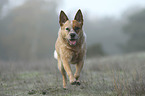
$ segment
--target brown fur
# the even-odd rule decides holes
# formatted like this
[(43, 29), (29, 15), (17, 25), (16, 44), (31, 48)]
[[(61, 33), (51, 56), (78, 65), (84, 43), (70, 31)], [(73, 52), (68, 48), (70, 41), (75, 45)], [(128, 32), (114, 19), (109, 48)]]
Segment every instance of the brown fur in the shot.
[[(74, 19), (75, 20), (70, 21), (66, 15), (62, 10), (60, 14), (60, 19), (59, 24), (60, 22), (60, 27), (61, 27), (58, 33), (58, 37), (55, 45), (57, 56), (58, 63), (58, 67), (62, 75), (63, 79), (63, 88), (66, 88), (66, 72), (69, 78), (70, 83), (73, 85), (75, 84), (80, 85), (80, 83), (78, 79), (80, 77), (80, 73), (82, 69), (84, 62), (86, 51), (86, 47), (85, 34), (82, 29), (83, 23), (83, 17), (81, 11), (82, 10), (78, 10)], [(77, 34), (75, 35), (77, 39), (76, 40), (76, 44), (72, 46), (69, 42), (69, 40), (71, 37), (69, 33), (70, 32)], [(73, 74), (71, 69), (70, 64), (75, 64), (76, 68), (76, 71), (74, 75)], [(66, 28), (69, 28), (69, 30), (66, 30)]]

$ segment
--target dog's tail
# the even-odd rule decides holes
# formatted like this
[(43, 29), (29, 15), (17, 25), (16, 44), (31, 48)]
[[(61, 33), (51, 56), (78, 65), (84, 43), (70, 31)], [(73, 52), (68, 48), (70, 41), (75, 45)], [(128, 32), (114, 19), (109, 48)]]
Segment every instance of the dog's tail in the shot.
[(58, 55), (55, 49), (54, 54), (54, 58), (57, 59)]

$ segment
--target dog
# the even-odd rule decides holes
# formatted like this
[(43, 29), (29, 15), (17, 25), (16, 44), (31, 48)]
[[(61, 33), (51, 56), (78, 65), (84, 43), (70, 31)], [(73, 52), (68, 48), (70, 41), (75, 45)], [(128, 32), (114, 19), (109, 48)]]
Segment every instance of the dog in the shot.
[[(55, 46), (54, 57), (57, 59), (58, 63), (58, 68), (60, 71), (62, 75), (63, 79), (63, 88), (65, 89), (67, 88), (66, 84), (67, 82), (66, 72), (68, 76), (70, 84), (75, 85), (80, 85), (80, 83), (79, 76), (80, 78), (80, 73), (83, 67), (86, 54), (86, 36), (84, 31), (83, 33), (83, 16), (81, 10), (79, 9), (76, 14), (74, 20), (69, 20), (66, 14), (62, 10), (60, 13), (59, 20), (60, 28), (58, 33), (58, 37), (56, 41)], [(71, 64), (75, 64), (76, 70), (75, 74), (73, 75), (70, 65)]]

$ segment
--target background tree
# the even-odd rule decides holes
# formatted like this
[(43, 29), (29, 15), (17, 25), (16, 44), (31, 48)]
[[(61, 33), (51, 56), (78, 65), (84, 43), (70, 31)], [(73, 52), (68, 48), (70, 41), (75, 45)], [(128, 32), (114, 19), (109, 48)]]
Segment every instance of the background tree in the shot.
[(6, 59), (25, 60), (32, 60), (40, 58), (48, 57), (48, 56), (54, 48), (54, 44), (56, 39), (58, 29), (57, 18), (58, 18), (56, 13), (57, 3), (55, 0), (51, 1), (37, 0), (27, 0), (23, 5), (15, 8), (5, 17), (3, 19), (0, 24), (1, 30), (0, 28), (2, 34), (0, 39), (1, 39), (0, 45), (1, 47), (0, 54), (1, 52), (0, 56), (2, 59)]
[(2, 13), (3, 6), (8, 3), (8, 0), (0, 0), (0, 17)]
[(145, 8), (144, 10), (136, 12), (136, 13), (131, 15), (131, 16), (128, 17), (128, 22), (125, 26), (124, 24), (123, 31), (130, 37), (124, 47), (125, 52), (132, 52), (145, 51), (145, 43), (144, 45), (145, 37)]
[(93, 45), (88, 47), (87, 50), (87, 58), (97, 57), (102, 56), (106, 55), (105, 54), (101, 44), (97, 43), (98, 44), (93, 44)]

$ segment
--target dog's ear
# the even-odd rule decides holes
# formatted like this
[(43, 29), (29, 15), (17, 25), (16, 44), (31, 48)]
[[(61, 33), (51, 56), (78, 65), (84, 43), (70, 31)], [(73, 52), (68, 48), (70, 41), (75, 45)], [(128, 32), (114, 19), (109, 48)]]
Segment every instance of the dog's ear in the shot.
[(67, 15), (62, 11), (60, 12), (59, 21), (61, 27), (68, 19)]
[(83, 26), (83, 16), (81, 10), (79, 9), (76, 14), (74, 20), (76, 20), (82, 24)]

